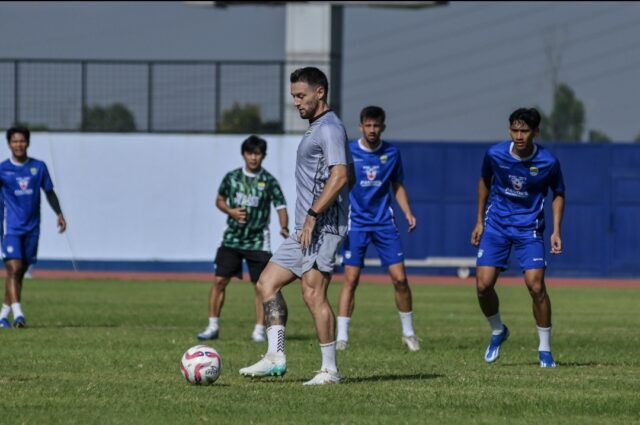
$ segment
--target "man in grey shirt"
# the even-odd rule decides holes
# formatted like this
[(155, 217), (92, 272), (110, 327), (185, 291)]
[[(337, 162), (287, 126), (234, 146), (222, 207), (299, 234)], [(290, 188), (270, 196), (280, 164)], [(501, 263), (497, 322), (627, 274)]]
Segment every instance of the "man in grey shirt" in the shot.
[(295, 232), (277, 250), (258, 280), (257, 288), (262, 297), (267, 331), (268, 349), (266, 355), (255, 364), (240, 370), (241, 375), (256, 377), (265, 376), (281, 376), (288, 371), (284, 347), (287, 316), (287, 306), (280, 290), (297, 278), (301, 279), (304, 300), (310, 311), (314, 320), (322, 355), (322, 365), (319, 372), (303, 385), (318, 385), (338, 383), (340, 378), (336, 362), (335, 317), (326, 296), (334, 266), (335, 255), (346, 235), (349, 204), (349, 183), (353, 175), (353, 163), (348, 149), (346, 132), (341, 121), (327, 104), (328, 82), (324, 73), (313, 66), (294, 70), (290, 77), (291, 89), (294, 105), (299, 111), (301, 118), (309, 120), (310, 125), (298, 146), (295, 175), (297, 196), (295, 212)]

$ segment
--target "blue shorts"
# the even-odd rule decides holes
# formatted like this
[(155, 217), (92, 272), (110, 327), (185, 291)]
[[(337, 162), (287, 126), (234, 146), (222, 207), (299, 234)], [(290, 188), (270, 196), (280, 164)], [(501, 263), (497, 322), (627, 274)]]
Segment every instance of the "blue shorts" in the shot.
[(394, 227), (388, 227), (380, 230), (372, 231), (349, 230), (348, 234), (343, 247), (343, 264), (363, 268), (365, 256), (369, 244), (373, 243), (379, 255), (383, 267), (386, 267), (404, 261), (404, 256), (398, 230)]
[(505, 271), (508, 267), (508, 260), (512, 246), (520, 266), (523, 271), (530, 269), (546, 269), (545, 249), (542, 232), (531, 229), (525, 230), (513, 227), (499, 228), (487, 223), (478, 249), (476, 266), (485, 266), (496, 267)]
[(37, 263), (37, 254), (39, 237), (39, 233), (32, 232), (21, 235), (4, 235), (2, 239), (2, 254), (3, 260), (18, 259), (29, 265)]

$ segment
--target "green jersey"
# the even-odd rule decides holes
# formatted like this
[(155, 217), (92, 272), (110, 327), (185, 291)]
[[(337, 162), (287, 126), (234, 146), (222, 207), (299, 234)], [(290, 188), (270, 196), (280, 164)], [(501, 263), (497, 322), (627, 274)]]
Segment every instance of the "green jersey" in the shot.
[(230, 208), (244, 208), (246, 212), (246, 222), (242, 224), (229, 217), (227, 221), (227, 227), (224, 232), (222, 246), (248, 250), (271, 251), (269, 229), (271, 205), (278, 209), (287, 207), (283, 193), (277, 180), (263, 168), (256, 174), (252, 174), (239, 167), (225, 175), (218, 191), (219, 195), (225, 198)]

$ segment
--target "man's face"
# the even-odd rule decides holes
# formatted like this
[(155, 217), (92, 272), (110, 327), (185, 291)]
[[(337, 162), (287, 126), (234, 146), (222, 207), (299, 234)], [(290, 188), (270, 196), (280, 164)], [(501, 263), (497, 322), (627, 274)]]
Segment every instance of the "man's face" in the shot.
[(250, 172), (255, 172), (260, 170), (262, 161), (263, 161), (264, 157), (260, 150), (257, 149), (253, 151), (243, 151), (243, 158), (245, 161), (246, 167)]
[(27, 151), (29, 144), (24, 134), (20, 133), (13, 133), (9, 141), (9, 147), (11, 151), (13, 157), (17, 159), (22, 159), (27, 157)]
[(381, 135), (385, 129), (385, 124), (381, 120), (377, 119), (365, 118), (362, 123), (360, 123), (359, 127), (365, 140), (372, 145), (377, 145), (380, 141)]
[(532, 143), (537, 131), (533, 131), (525, 122), (521, 121), (514, 121), (510, 126), (509, 131), (511, 138), (514, 143), (515, 149), (519, 151), (523, 151), (527, 149)]
[(321, 86), (312, 87), (306, 82), (299, 81), (291, 84), (291, 94), (293, 98), (293, 104), (298, 110), (301, 118), (306, 119), (311, 119), (315, 117), (319, 106), (320, 101), (324, 95), (324, 88)]

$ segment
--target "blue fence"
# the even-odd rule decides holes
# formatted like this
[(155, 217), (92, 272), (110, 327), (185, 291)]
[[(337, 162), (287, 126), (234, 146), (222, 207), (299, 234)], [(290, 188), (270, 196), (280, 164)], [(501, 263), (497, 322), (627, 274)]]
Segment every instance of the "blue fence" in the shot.
[[(544, 145), (560, 159), (566, 186), (566, 206), (562, 230), (564, 253), (558, 256), (548, 255), (548, 276), (640, 277), (640, 144), (561, 144), (551, 143)], [(430, 256), (475, 256), (477, 250), (470, 245), (470, 235), (476, 219), (476, 190), (483, 156), (490, 143), (396, 143), (402, 154), (407, 188), (414, 212), (419, 221), (417, 231), (407, 235), (404, 218), (397, 206), (398, 221), (407, 258), (423, 258)], [(547, 248), (551, 229), (550, 198), (545, 212), (548, 222), (545, 238)], [(517, 263), (512, 262), (507, 274), (515, 275), (520, 273)], [(429, 269), (429, 273), (443, 273), (443, 270)], [(375, 251), (371, 250), (367, 257), (376, 257)], [(427, 270), (414, 269), (424, 274)]]

